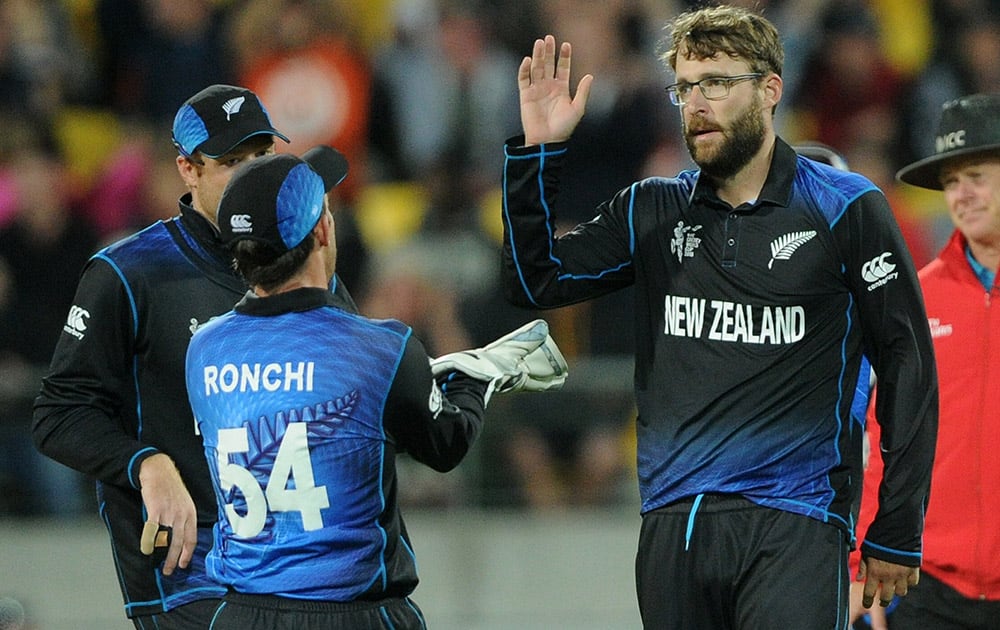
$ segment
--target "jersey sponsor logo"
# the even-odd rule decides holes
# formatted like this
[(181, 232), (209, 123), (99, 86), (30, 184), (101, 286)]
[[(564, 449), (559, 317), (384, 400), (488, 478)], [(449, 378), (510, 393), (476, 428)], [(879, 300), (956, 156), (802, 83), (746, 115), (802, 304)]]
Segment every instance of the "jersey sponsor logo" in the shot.
[(939, 318), (928, 318), (928, 322), (932, 338), (937, 338), (951, 336), (953, 333), (953, 324), (943, 324)]
[(315, 363), (311, 362), (301, 362), (238, 364), (228, 363), (220, 366), (208, 365), (203, 368), (204, 393), (207, 398), (213, 395), (264, 391), (269, 392), (282, 391), (313, 392)]
[(246, 214), (233, 214), (230, 219), (230, 226), (233, 233), (251, 233), (253, 228), (250, 215)]
[(805, 335), (806, 325), (805, 310), (801, 305), (779, 306), (767, 306), (744, 304), (729, 301), (667, 295), (665, 299), (665, 319), (664, 334), (672, 336), (696, 338), (733, 343), (764, 344), (778, 345), (798, 343)]
[(696, 231), (701, 229), (702, 225), (690, 226), (685, 225), (683, 221), (679, 221), (677, 226), (674, 229), (674, 236), (670, 244), (671, 253), (676, 255), (679, 262), (683, 262), (683, 257), (692, 258), (702, 239), (696, 235)]
[(770, 246), (771, 252), (771, 258), (768, 264), (770, 270), (776, 260), (789, 260), (794, 252), (804, 244), (816, 236), (817, 232), (813, 230), (811, 231), (802, 231), (786, 234), (771, 242)]
[(89, 311), (73, 304), (69, 311), (66, 322), (63, 327), (63, 331), (79, 339), (83, 338), (87, 329), (87, 321), (90, 317)]
[(231, 115), (239, 112), (245, 101), (245, 96), (240, 96), (226, 101), (223, 105), (222, 108), (226, 115), (227, 122), (231, 120)]
[(864, 264), (861, 271), (862, 277), (865, 281), (869, 283), (868, 291), (872, 291), (884, 285), (898, 277), (898, 272), (895, 271), (896, 265), (887, 260), (892, 256), (892, 252), (884, 252)]

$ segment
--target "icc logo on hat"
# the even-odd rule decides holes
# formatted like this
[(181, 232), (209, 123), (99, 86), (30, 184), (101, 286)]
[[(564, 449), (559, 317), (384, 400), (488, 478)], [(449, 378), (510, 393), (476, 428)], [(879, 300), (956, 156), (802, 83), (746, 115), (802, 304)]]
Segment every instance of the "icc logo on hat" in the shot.
[(965, 139), (966, 133), (964, 129), (955, 131), (936, 137), (936, 152), (939, 153), (943, 151), (955, 149), (965, 146)]
[(896, 176), (898, 180), (912, 185), (935, 190), (944, 189), (940, 180), (941, 169), (946, 160), (980, 154), (1000, 154), (1000, 93), (986, 93), (966, 96), (948, 102), (943, 105), (938, 128), (934, 139), (935, 153), (900, 169)]

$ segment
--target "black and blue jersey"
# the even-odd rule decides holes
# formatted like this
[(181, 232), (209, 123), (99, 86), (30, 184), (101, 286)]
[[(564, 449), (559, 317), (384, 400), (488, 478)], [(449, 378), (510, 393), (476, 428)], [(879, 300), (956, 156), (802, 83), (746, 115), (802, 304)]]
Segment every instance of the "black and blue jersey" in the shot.
[[(34, 408), (33, 438), (41, 453), (97, 479), (99, 512), (108, 529), (126, 613), (129, 617), (161, 613), (198, 599), (221, 597), (226, 590), (206, 576), (204, 563), (217, 510), (209, 474), (184, 387), (184, 360), (189, 341), (196, 328), (230, 310), (248, 288), (233, 268), (229, 254), (218, 239), (216, 227), (190, 206), (190, 194), (181, 198), (179, 217), (156, 223), (97, 252), (84, 267), (73, 302)], [(194, 501), (198, 514), (199, 542), (190, 566), (165, 577), (159, 567), (163, 557), (142, 555), (139, 544), (145, 517), (138, 476), (141, 461), (160, 451), (172, 457)], [(344, 287), (338, 282), (335, 289), (353, 304)]]
[(937, 389), (932, 347), (915, 269), (885, 197), (868, 179), (800, 157), (781, 139), (776, 142), (771, 168), (758, 200), (734, 208), (720, 199), (698, 171), (686, 171), (673, 178), (652, 178), (634, 183), (597, 208), (593, 219), (559, 235), (554, 224), (559, 206), (559, 171), (567, 149), (563, 143), (526, 147), (508, 143), (504, 175), (504, 282), (507, 299), (521, 306), (548, 308), (575, 303), (634, 285), (636, 318), (620, 325), (634, 327), (639, 482), (643, 513), (701, 493), (738, 493), (757, 504), (811, 517), (840, 527), (852, 538), (862, 470), (862, 433), (870, 381), (869, 364), (879, 376), (878, 416), (890, 433), (883, 444), (890, 463), (878, 525), (868, 537), (884, 546), (883, 559), (918, 565), (923, 512), (927, 501), (937, 422)]
[(396, 455), (403, 452), (439, 471), (451, 470), (464, 456), (480, 431), (487, 383), (453, 373), (445, 395), (431, 375), (428, 356), (410, 328), (395, 320), (371, 320), (349, 312), (338, 298), (325, 290), (304, 288), (268, 297), (247, 296), (234, 310), (198, 330), (190, 343), (186, 369), (188, 394), (202, 438), (219, 506), (214, 546), (208, 557), (208, 574), (238, 592), (308, 600), (342, 602), (406, 597), (418, 584), (415, 559), (397, 503)]

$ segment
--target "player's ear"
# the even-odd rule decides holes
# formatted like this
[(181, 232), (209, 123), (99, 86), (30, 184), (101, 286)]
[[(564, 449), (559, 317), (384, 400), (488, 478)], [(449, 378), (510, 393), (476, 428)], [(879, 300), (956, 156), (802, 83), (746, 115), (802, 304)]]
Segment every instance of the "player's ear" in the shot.
[(779, 103), (782, 97), (783, 87), (783, 81), (781, 77), (774, 73), (770, 73), (764, 80), (764, 88), (765, 108), (773, 108)]
[(334, 220), (332, 214), (329, 210), (329, 204), (325, 203), (325, 209), (322, 216), (315, 226), (313, 231), (319, 245), (326, 246), (330, 244), (335, 237), (335, 231)]
[(198, 165), (191, 159), (178, 154), (175, 160), (179, 174), (184, 182), (190, 187), (194, 185), (197, 181), (198, 173)]

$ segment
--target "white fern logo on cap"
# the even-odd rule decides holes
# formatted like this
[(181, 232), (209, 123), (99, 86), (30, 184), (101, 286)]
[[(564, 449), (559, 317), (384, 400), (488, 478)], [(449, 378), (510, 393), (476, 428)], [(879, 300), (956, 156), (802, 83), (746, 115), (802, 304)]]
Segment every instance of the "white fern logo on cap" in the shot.
[(229, 121), (231, 115), (239, 112), (245, 100), (245, 96), (239, 96), (225, 102), (222, 107), (227, 115), (227, 121)]

